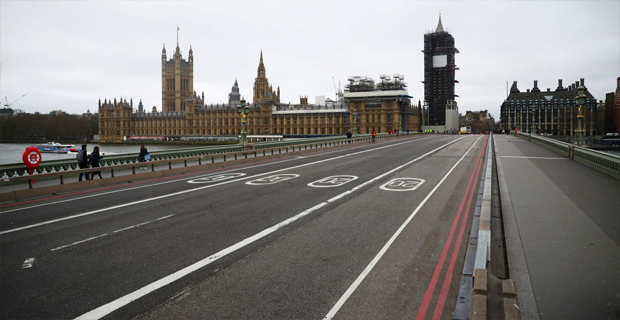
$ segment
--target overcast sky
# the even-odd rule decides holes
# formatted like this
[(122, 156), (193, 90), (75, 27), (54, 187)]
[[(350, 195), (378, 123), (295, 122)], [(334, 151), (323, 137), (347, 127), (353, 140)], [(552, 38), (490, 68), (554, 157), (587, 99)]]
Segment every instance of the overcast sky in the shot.
[(154, 105), (161, 111), (161, 53), (164, 43), (170, 59), (176, 46), (177, 28), (181, 52), (186, 59), (191, 44), (194, 54), (194, 89), (199, 94), (204, 92), (207, 104), (226, 103), (234, 81), (238, 80), (241, 94), (250, 101), (262, 48), (267, 77), (274, 87), (280, 86), (282, 102), (299, 103), (299, 96), (308, 96), (311, 104), (319, 94), (334, 99), (334, 85), (345, 87), (348, 77), (356, 75), (372, 77), (377, 82), (381, 74), (403, 73), (414, 101), (423, 100), (423, 35), (436, 28), (440, 10), (444, 28), (454, 36), (457, 53), (456, 93), (460, 112), (487, 110), (498, 119), (500, 106), (506, 94), (506, 82), (518, 81), (519, 90), (526, 91), (537, 79), (540, 90), (555, 89), (559, 78), (566, 85), (583, 78), (587, 87), (597, 100), (604, 100), (606, 93), (615, 91), (616, 78), (620, 76), (620, 1), (457, 1), (436, 2), (416, 1), (216, 1), (78, 1), (62, 2), (40, 1), (0, 1), (0, 58), (2, 65), (0, 84), (0, 98), (8, 97), (9, 103), (26, 93), (12, 108), (44, 113), (59, 109), (72, 113), (96, 112), (98, 99), (133, 98), (135, 108), (140, 98), (149, 112)]

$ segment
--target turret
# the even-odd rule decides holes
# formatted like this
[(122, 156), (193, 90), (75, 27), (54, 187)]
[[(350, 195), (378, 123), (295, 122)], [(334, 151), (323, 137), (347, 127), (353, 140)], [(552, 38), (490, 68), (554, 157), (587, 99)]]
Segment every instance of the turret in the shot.
[(164, 61), (164, 63), (167, 59), (166, 51), (165, 46), (165, 44), (164, 44), (162, 52), (162, 61)]

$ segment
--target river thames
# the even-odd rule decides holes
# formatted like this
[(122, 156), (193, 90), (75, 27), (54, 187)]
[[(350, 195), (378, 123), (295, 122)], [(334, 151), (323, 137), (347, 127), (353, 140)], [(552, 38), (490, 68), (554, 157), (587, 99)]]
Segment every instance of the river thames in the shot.
[[(26, 148), (35, 144), (29, 143), (0, 143), (0, 165), (5, 164), (22, 163), (22, 155)], [(106, 155), (135, 153), (137, 158), (139, 153), (140, 145), (129, 145), (107, 144), (87, 144), (87, 151), (90, 154), (95, 146), (99, 146), (101, 153), (105, 153)], [(62, 159), (75, 159), (76, 153), (59, 154), (55, 153), (41, 153), (42, 161)], [(149, 151), (157, 151), (192, 147), (192, 145), (145, 145)], [(82, 144), (75, 145), (75, 149), (80, 149)]]

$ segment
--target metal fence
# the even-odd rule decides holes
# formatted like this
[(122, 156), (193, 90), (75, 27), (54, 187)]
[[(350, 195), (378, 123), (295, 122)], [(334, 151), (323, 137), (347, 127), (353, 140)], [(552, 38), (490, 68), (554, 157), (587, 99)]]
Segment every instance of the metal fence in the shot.
[(540, 136), (523, 133), (517, 133), (518, 136), (545, 147), (555, 152), (594, 169), (609, 175), (620, 179), (620, 157), (614, 155), (584, 147), (575, 146), (575, 145)]

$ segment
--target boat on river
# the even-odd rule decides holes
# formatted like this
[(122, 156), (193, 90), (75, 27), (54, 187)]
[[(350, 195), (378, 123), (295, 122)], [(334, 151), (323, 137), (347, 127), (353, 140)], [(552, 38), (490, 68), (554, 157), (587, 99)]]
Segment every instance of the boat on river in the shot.
[(43, 144), (37, 144), (35, 145), (41, 153), (63, 153), (76, 152), (75, 145), (67, 144), (63, 144), (56, 142), (47, 142)]

